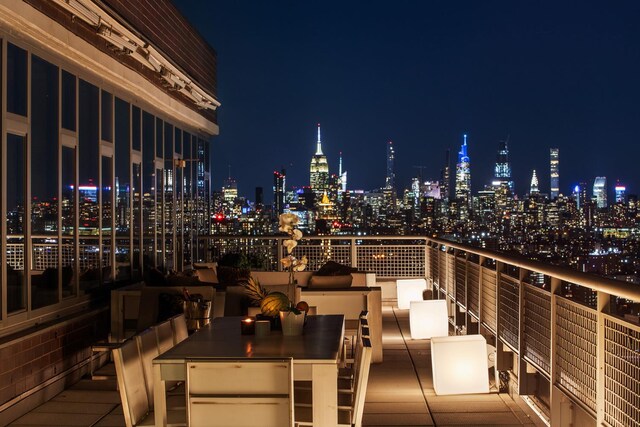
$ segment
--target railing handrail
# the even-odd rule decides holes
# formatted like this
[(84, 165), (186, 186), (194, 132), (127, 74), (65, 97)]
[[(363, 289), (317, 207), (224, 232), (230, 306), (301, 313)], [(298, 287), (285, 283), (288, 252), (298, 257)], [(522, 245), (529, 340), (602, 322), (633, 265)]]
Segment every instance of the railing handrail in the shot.
[[(589, 273), (577, 271), (565, 266), (549, 264), (542, 261), (533, 260), (517, 254), (504, 253), (476, 247), (445, 239), (416, 235), (397, 236), (393, 235), (369, 235), (365, 236), (353, 235), (328, 235), (324, 236), (306, 235), (301, 244), (305, 245), (305, 240), (349, 240), (353, 241), (398, 240), (424, 240), (426, 244), (433, 243), (484, 257), (546, 275), (598, 291), (635, 301), (640, 301), (640, 286), (635, 286), (626, 282)], [(283, 235), (258, 236), (238, 235), (209, 235), (198, 237), (202, 240), (212, 239), (227, 240), (281, 240), (289, 238)]]

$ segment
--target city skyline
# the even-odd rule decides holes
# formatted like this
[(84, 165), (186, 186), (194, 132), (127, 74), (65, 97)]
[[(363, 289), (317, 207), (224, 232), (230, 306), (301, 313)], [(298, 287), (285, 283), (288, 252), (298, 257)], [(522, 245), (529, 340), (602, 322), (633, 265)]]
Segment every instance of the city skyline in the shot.
[[(175, 3), (217, 50), (221, 102), (219, 117), (223, 133), (213, 141), (213, 188), (220, 188), (231, 163), (242, 194), (251, 197), (255, 186), (270, 187), (272, 170), (286, 167), (289, 183), (305, 183), (309, 159), (315, 148), (313, 135), (315, 123), (323, 123), (323, 148), (332, 167), (342, 151), (344, 168), (350, 171), (349, 187), (366, 189), (384, 186), (386, 141), (392, 140), (396, 147), (396, 183), (409, 187), (415, 164), (426, 165), (425, 175), (438, 179), (445, 150), (456, 150), (462, 133), (469, 134), (469, 154), (474, 160), (474, 193), (492, 178), (496, 145), (510, 134), (510, 160), (517, 192), (528, 186), (531, 170), (539, 170), (540, 188), (549, 188), (549, 148), (559, 148), (563, 158), (560, 191), (566, 195), (577, 182), (588, 182), (598, 175), (625, 182), (630, 193), (637, 192), (634, 159), (640, 155), (634, 122), (640, 111), (636, 101), (640, 95), (638, 37), (633, 18), (640, 12), (640, 5), (627, 0), (613, 6), (586, 1), (577, 8), (569, 4), (492, 2), (400, 3), (391, 7), (378, 1), (365, 5), (325, 2), (318, 4), (283, 3), (248, 7), (223, 2), (179, 1)], [(603, 147), (625, 155), (601, 156)], [(264, 113), (266, 109), (278, 112), (274, 117)]]

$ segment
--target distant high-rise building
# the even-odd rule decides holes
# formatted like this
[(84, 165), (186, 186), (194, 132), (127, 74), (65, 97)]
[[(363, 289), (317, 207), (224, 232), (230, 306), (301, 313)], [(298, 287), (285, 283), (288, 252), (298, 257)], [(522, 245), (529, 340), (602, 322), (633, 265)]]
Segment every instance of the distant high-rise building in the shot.
[(238, 189), (236, 180), (229, 176), (225, 181), (222, 191), (224, 200), (228, 203), (233, 203), (238, 196)]
[(263, 187), (256, 187), (255, 190), (255, 209), (258, 210), (262, 210), (264, 207), (264, 202)]
[(596, 206), (599, 208), (607, 208), (607, 188), (606, 177), (596, 177), (594, 181), (593, 190), (593, 197), (596, 202)]
[(395, 189), (395, 180), (394, 165), (395, 153), (392, 141), (389, 141), (387, 145), (386, 171), (385, 188), (390, 189)]
[(340, 152), (339, 163), (339, 175), (338, 175), (340, 182), (340, 191), (344, 193), (345, 191), (346, 193), (347, 185), (347, 171), (343, 172), (342, 167), (342, 152)]
[(557, 198), (559, 194), (559, 148), (551, 148), (550, 151), (550, 198), (553, 200)]
[(317, 131), (317, 148), (315, 153), (311, 160), (310, 169), (310, 186), (312, 190), (316, 195), (316, 199), (320, 200), (323, 193), (328, 189), (329, 173), (329, 168), (326, 156), (323, 154), (321, 144), (321, 135), (320, 124), (318, 124)]
[(508, 139), (499, 142), (499, 144), (494, 172), (494, 178), (493, 187), (498, 187), (505, 184), (508, 185), (510, 190), (513, 191), (513, 182), (511, 179), (511, 168), (509, 160)]
[(538, 194), (539, 192), (539, 185), (537, 175), (535, 170), (533, 170), (530, 187), (530, 194)]
[(585, 182), (581, 182), (575, 186), (573, 192), (573, 196), (576, 201), (576, 205), (578, 209), (584, 208), (584, 207), (587, 202), (587, 186)]
[(467, 134), (463, 134), (463, 143), (458, 154), (458, 162), (456, 168), (455, 195), (459, 205), (459, 215), (460, 219), (467, 219), (469, 211), (471, 207), (471, 196), (470, 173), (470, 159), (467, 150)]
[(441, 176), (440, 191), (442, 203), (441, 202), (442, 212), (445, 215), (448, 211), (448, 207), (450, 194), (449, 190), (450, 176), (450, 150), (447, 148), (445, 158), (445, 165), (441, 172)]
[(625, 186), (618, 181), (616, 184), (615, 189), (615, 202), (618, 203), (625, 203), (626, 201), (626, 186)]
[(274, 185), (273, 183), (274, 201), (274, 212), (277, 216), (284, 212), (285, 200), (286, 176), (286, 171), (284, 168), (280, 171), (274, 171), (273, 173)]

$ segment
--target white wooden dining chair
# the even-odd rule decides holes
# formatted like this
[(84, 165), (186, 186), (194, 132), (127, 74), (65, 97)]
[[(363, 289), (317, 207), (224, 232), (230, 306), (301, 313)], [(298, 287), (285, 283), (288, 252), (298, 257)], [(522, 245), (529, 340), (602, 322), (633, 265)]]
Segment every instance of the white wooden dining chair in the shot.
[(348, 333), (350, 331), (345, 330), (345, 345), (344, 354), (345, 358), (344, 360), (345, 364), (349, 365), (354, 363), (355, 357), (355, 351), (356, 347), (360, 344), (360, 339), (362, 335), (362, 327), (368, 327), (368, 310), (363, 310), (360, 314), (358, 320), (357, 328), (354, 335), (352, 331), (350, 336)]
[[(159, 354), (155, 331), (148, 329), (135, 336), (139, 351), (143, 370), (145, 385), (151, 408), (154, 404), (153, 385), (153, 366), (152, 362)], [(167, 381), (168, 396), (167, 401), (167, 407), (171, 409), (186, 409), (186, 402), (185, 398), (184, 387), (178, 388), (179, 382), (175, 381)]]
[(174, 345), (176, 345), (184, 340), (189, 337), (185, 314), (183, 313), (175, 316), (169, 319), (171, 323), (173, 332)]
[[(359, 367), (353, 388), (346, 390), (338, 390), (338, 427), (362, 427), (363, 412), (370, 368), (372, 353), (371, 341), (367, 338), (363, 336), (362, 341), (362, 349), (359, 360)], [(312, 394), (310, 390), (301, 390), (295, 389), (295, 421), (298, 426), (313, 426), (312, 416), (313, 412), (312, 401)]]
[[(124, 343), (121, 347), (113, 349), (113, 356), (125, 422), (127, 427), (142, 426), (154, 426), (154, 416), (147, 393), (143, 369), (137, 343), (133, 338)], [(184, 410), (167, 410), (167, 416), (168, 424), (172, 426), (180, 426), (185, 425), (185, 415)]]
[(187, 411), (188, 425), (192, 427), (207, 427), (224, 426), (247, 427), (253, 426), (278, 427), (293, 426), (293, 364), (291, 358), (279, 359), (227, 360), (187, 361)]
[(156, 325), (152, 327), (156, 334), (157, 343), (158, 349), (160, 354), (162, 354), (174, 346), (173, 329), (172, 330), (171, 321), (167, 320)]

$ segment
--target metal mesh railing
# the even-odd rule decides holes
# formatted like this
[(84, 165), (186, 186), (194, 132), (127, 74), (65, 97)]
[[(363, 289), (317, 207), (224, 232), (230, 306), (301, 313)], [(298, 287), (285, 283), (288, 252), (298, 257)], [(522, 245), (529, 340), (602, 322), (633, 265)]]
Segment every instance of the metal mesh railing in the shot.
[[(341, 264), (351, 266), (351, 246), (343, 244), (328, 239), (320, 241), (314, 240), (307, 244), (302, 244), (295, 248), (295, 255), (298, 259), (303, 256), (307, 256), (308, 260), (307, 268), (312, 271), (316, 271), (328, 261), (331, 260)], [(384, 251), (378, 251), (382, 259), (394, 256), (394, 251), (384, 248)], [(283, 247), (281, 256), (286, 256), (286, 248)], [(388, 264), (394, 261), (387, 261)], [(375, 254), (369, 254), (373, 256)]]
[(425, 271), (425, 267), (424, 254), (425, 250), (424, 246), (388, 245), (379, 246), (375, 245), (357, 245), (356, 250), (357, 268), (362, 271), (368, 271), (375, 272), (377, 277), (385, 278), (420, 277), (424, 277)]
[(597, 315), (596, 311), (556, 295), (556, 381), (569, 393), (593, 411), (596, 411), (597, 357)]
[(551, 372), (550, 363), (551, 329), (551, 298), (550, 293), (539, 289), (533, 285), (529, 284), (523, 285), (524, 297), (524, 302), (523, 351), (523, 355), (525, 359), (532, 363), (541, 370), (549, 377)]
[(604, 419), (610, 426), (640, 426), (640, 328), (631, 326), (615, 318), (605, 317), (604, 321), (605, 371), (604, 376), (605, 402)]
[(500, 322), (499, 335), (502, 340), (517, 353), (519, 352), (519, 322), (520, 318), (519, 285), (518, 281), (506, 276), (500, 275), (500, 281), (499, 304), (499, 312)]
[(491, 331), (495, 333), (497, 329), (496, 296), (496, 292), (497, 288), (496, 283), (496, 271), (482, 266), (482, 284), (481, 288), (482, 296), (482, 313), (481, 320)]

